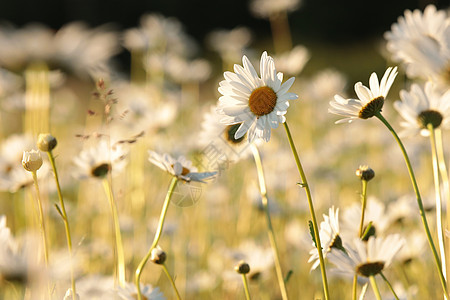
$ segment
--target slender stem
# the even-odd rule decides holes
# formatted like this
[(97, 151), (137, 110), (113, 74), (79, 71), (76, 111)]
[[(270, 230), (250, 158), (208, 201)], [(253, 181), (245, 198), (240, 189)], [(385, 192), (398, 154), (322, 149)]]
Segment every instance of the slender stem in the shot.
[[(44, 252), (44, 258), (45, 266), (48, 270), (49, 262), (49, 257), (48, 252), (47, 239), (45, 223), (43, 211), (42, 204), (36, 171), (33, 171), (32, 174), (34, 184), (36, 191), (37, 197), (36, 197), (39, 215), (39, 220), (42, 239), (43, 248)], [(48, 288), (49, 300), (51, 297), (51, 286), (49, 281), (47, 287)]]
[(436, 211), (436, 222), (438, 241), (441, 258), (441, 266), (443, 273), (444, 278), (447, 279), (446, 272), (446, 260), (444, 244), (444, 236), (442, 220), (442, 207), (441, 192), (439, 172), (436, 144), (435, 133), (434, 128), (432, 124), (428, 124), (427, 127), (429, 131), (430, 135), (430, 140), (432, 156), (432, 161), (434, 181), (435, 189)]
[(359, 237), (362, 237), (363, 231), (364, 222), (366, 205), (367, 203), (367, 186), (368, 184), (367, 180), (362, 179), (361, 181), (362, 183), (362, 187), (361, 200), (362, 204), (361, 213), (361, 217), (359, 229)]
[(164, 272), (168, 278), (176, 294), (178, 300), (182, 299), (181, 298), (179, 293), (177, 289), (174, 281), (167, 268), (165, 264), (162, 264), (162, 267)]
[(439, 257), (436, 248), (432, 239), (431, 234), (426, 217), (421, 196), (419, 190), (413, 170), (408, 156), (405, 148), (403, 144), (395, 131), (386, 119), (379, 112), (374, 115), (389, 129), (399, 146), (403, 154), (412, 183), (416, 197), (419, 208), (421, 219), (427, 236), (428, 242), (432, 252), (438, 272), (440, 280), (443, 290), (445, 299), (448, 299), (448, 294), (446, 282), (445, 278), (444, 278)]
[(171, 198), (176, 186), (178, 179), (175, 175), (170, 184), (161, 213), (156, 233), (152, 244), (147, 254), (141, 261), (138, 266), (135, 273), (135, 282), (138, 293), (138, 300), (143, 300), (140, 288), (140, 279), (142, 271), (151, 255), (152, 250), (156, 247), (160, 239), (164, 224), (165, 218), (167, 213)]
[(266, 217), (268, 232), (269, 239), (273, 253), (275, 263), (275, 267), (279, 286), (281, 291), (282, 299), (286, 300), (288, 297), (286, 287), (279, 257), (279, 253), (273, 228), (271, 220), (269, 207), (268, 202), (266, 186), (262, 162), (257, 146), (252, 143), (251, 147), (256, 164), (259, 182), (263, 208), (265, 213)]
[(388, 287), (392, 293), (396, 300), (399, 300), (399, 298), (395, 292), (391, 284), (382, 272), (380, 272), (380, 274), (381, 276), (388, 286)]
[[(438, 163), (439, 169), (443, 184), (444, 190), (444, 198), (447, 204), (446, 209), (446, 229), (449, 230), (450, 228), (449, 224), (450, 220), (450, 183), (445, 160), (444, 149), (443, 145), (442, 132), (440, 128), (436, 128), (435, 131), (436, 143)], [(447, 246), (450, 247), (450, 239), (447, 238)], [(446, 255), (447, 262), (449, 258), (449, 251), (447, 251)], [(449, 272), (449, 266), (447, 263), (447, 269), (445, 270), (448, 275)]]
[(106, 194), (108, 198), (111, 208), (112, 215), (114, 227), (117, 256), (116, 268), (117, 272), (116, 274), (120, 288), (125, 286), (125, 264), (123, 244), (122, 239), (119, 220), (118, 216), (118, 212), (115, 200), (113, 194), (112, 189), (107, 177), (105, 177), (102, 182), (103, 182), (103, 186)]
[(319, 233), (319, 231), (316, 218), (311, 194), (307, 179), (302, 166), (289, 129), (287, 122), (283, 123), (286, 131), (288, 140), (293, 153), (298, 170), (302, 181), (299, 185), (305, 189), (305, 190), (309, 206), (310, 213), (312, 221), (315, 239), (318, 252), (319, 256), (320, 267), (322, 276), (322, 280), (325, 297), (326, 300), (330, 299), (329, 298), (329, 292), (326, 272)]
[(369, 278), (370, 282), (376, 298), (378, 300), (382, 300), (381, 295), (378, 288), (375, 278), (372, 274)]
[(68, 249), (71, 262), (70, 273), (71, 273), (71, 277), (72, 299), (75, 300), (76, 298), (76, 288), (74, 275), (73, 264), (73, 258), (72, 243), (69, 223), (65, 207), (61, 190), (55, 161), (52, 151), (51, 150), (47, 152), (53, 170), (57, 191), (58, 196), (60, 203), (60, 210), (62, 218), (64, 223), (66, 235)]
[(42, 204), (40, 196), (40, 192), (38, 184), (37, 176), (36, 172), (32, 172), (32, 175), (37, 196), (37, 202), (39, 215), (40, 231), (41, 229), (42, 240), (44, 252), (44, 259), (46, 267), (48, 267), (49, 259), (48, 253), (47, 240), (46, 229), (44, 219)]
[(355, 274), (353, 278), (352, 293), (352, 300), (356, 300), (357, 298), (357, 275)]
[(243, 282), (245, 294), (246, 296), (246, 300), (250, 300), (251, 299), (248, 285), (248, 281), (246, 275), (247, 274), (241, 274)]

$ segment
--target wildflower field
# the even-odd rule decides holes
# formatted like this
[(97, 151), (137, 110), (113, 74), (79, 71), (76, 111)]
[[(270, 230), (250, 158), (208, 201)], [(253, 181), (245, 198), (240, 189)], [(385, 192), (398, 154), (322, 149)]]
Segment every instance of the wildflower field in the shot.
[[(298, 9), (299, 1), (254, 0), (249, 8), (254, 16), (268, 21), (273, 31), (268, 40), (255, 40), (251, 30), (237, 23), (235, 29), (212, 29), (203, 44), (188, 35), (179, 19), (156, 13), (144, 13), (135, 28), (90, 27), (81, 22), (71, 22), (56, 30), (37, 23), (24, 26), (0, 25), (0, 299), (139, 299), (449, 299), (447, 279), (450, 272), (450, 198), (448, 130), (450, 126), (450, 12), (428, 4), (424, 10), (406, 10), (377, 41), (378, 49), (361, 48), (349, 61), (350, 78), (345, 70), (321, 66), (320, 48), (308, 48), (289, 29), (289, 13)], [(121, 70), (113, 61), (124, 51), (130, 56), (130, 70)], [(365, 60), (375, 69), (354, 80), (360, 62)]]

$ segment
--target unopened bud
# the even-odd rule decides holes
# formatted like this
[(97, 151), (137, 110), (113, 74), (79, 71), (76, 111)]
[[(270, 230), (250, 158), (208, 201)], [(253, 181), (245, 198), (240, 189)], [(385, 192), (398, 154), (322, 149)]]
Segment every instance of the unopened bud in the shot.
[(235, 271), (240, 274), (248, 274), (250, 272), (250, 268), (249, 264), (244, 261), (240, 261), (235, 267)]
[(164, 264), (165, 261), (167, 256), (165, 252), (158, 246), (152, 250), (150, 260), (156, 264)]
[(42, 166), (43, 162), (41, 155), (39, 150), (34, 150), (34, 149), (30, 151), (24, 151), (23, 154), (22, 164), (25, 170), (29, 171), (30, 172), (35, 172)]
[(40, 134), (38, 138), (37, 145), (39, 149), (40, 150), (44, 152), (48, 152), (53, 150), (56, 146), (57, 145), (57, 141), (55, 137), (48, 133), (44, 133), (46, 134)]
[(374, 170), (369, 167), (370, 166), (365, 165), (361, 165), (356, 171), (356, 176), (357, 176), (362, 180), (368, 181), (374, 178), (375, 174)]

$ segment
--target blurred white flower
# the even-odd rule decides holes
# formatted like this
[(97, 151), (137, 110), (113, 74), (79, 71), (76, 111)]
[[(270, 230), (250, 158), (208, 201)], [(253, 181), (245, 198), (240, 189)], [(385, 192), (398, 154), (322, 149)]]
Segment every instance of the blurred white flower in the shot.
[(199, 138), (198, 142), (202, 149), (204, 164), (210, 166), (214, 169), (220, 168), (220, 164), (226, 164), (230, 162), (236, 162), (247, 157), (251, 154), (250, 148), (250, 144), (247, 140), (245, 135), (237, 139), (235, 138), (235, 134), (240, 125), (241, 124), (226, 125), (222, 124), (219, 120), (221, 116), (217, 112), (216, 106), (212, 106), (204, 115), (204, 119), (201, 125), (202, 129)]
[(189, 182), (193, 181), (205, 183), (204, 179), (210, 179), (214, 178), (217, 172), (197, 172), (197, 168), (193, 166), (191, 161), (187, 160), (184, 156), (180, 156), (176, 159), (168, 154), (164, 154), (162, 155), (150, 150), (149, 151), (149, 161), (170, 174), (177, 177), (185, 182)]
[(400, 136), (413, 136), (420, 133), (423, 136), (429, 136), (428, 124), (432, 125), (434, 129), (439, 128), (446, 129), (450, 129), (450, 89), (443, 90), (429, 80), (423, 88), (417, 84), (412, 84), (410, 91), (402, 90), (400, 92), (400, 97), (402, 101), (395, 101), (394, 106), (398, 113), (402, 116), (403, 120), (400, 124), (404, 129), (400, 132)]
[(425, 9), (423, 13), (418, 10), (411, 11), (406, 9), (404, 16), (399, 17), (397, 23), (392, 24), (391, 31), (385, 33), (385, 37), (387, 41), (387, 49), (392, 55), (393, 59), (406, 65), (406, 71), (408, 76), (414, 78), (418, 77), (427, 80), (434, 80), (448, 86), (449, 81), (450, 55), (450, 19), (445, 10), (437, 10), (435, 6), (430, 4)]
[(286, 119), (285, 115), (289, 106), (289, 100), (294, 100), (299, 97), (294, 93), (288, 92), (296, 78), (292, 77), (282, 84), (283, 74), (276, 71), (273, 58), (267, 55), (267, 52), (263, 52), (260, 62), (260, 71), (261, 77), (259, 77), (249, 60), (245, 55), (243, 58), (243, 67), (239, 65), (234, 65), (234, 69), (235, 73), (229, 72), (224, 73), (225, 80), (220, 82), (219, 92), (224, 96), (219, 97), (218, 112), (223, 115), (221, 122), (227, 125), (232, 125), (241, 123), (235, 134), (235, 139), (242, 138), (248, 131), (248, 139), (250, 143), (256, 138), (263, 138), (266, 142), (270, 140), (271, 128), (277, 128), (280, 123), (284, 123)]
[(196, 82), (198, 83), (206, 81), (209, 77), (211, 73), (211, 66), (207, 60), (203, 59), (196, 59), (189, 61), (179, 56), (169, 56), (167, 61), (166, 70), (169, 76), (176, 82), (181, 84), (184, 83)]
[(356, 82), (354, 89), (359, 99), (345, 99), (339, 95), (335, 95), (334, 101), (330, 101), (330, 108), (327, 110), (331, 113), (346, 117), (335, 122), (336, 124), (349, 122), (350, 123), (355, 120), (362, 119), (367, 119), (373, 117), (375, 114), (380, 112), (384, 104), (385, 99), (397, 75), (397, 67), (393, 68), (389, 67), (384, 74), (380, 83), (375, 72), (371, 74), (369, 81), (370, 89), (365, 86), (360, 82)]
[(194, 42), (185, 32), (182, 24), (175, 18), (171, 17), (167, 18), (160, 14), (146, 14), (141, 17), (140, 23), (140, 27), (129, 29), (124, 33), (123, 40), (124, 46), (130, 51), (153, 52), (165, 53), (166, 52), (189, 56), (193, 52), (196, 50), (196, 46)]
[(40, 169), (43, 163), (43, 160), (40, 152), (41, 151), (32, 149), (33, 150), (27, 151), (23, 151), (22, 165), (24, 169), (30, 172), (35, 172)]
[(275, 1), (271, 0), (252, 0), (250, 3), (250, 10), (252, 14), (258, 17), (263, 18), (268, 18), (281, 12), (291, 12), (297, 10), (301, 4), (301, 0), (279, 0)]
[(117, 292), (114, 287), (114, 278), (110, 276), (89, 275), (84, 277), (77, 279), (76, 284), (76, 291), (80, 298), (80, 299), (101, 300), (108, 300), (116, 298)]
[[(166, 299), (163, 294), (159, 289), (160, 288), (155, 288), (151, 285), (146, 285), (140, 284), (141, 296), (142, 294), (143, 299), (150, 300), (164, 300)], [(118, 290), (118, 294), (120, 298), (120, 299), (129, 300), (133, 300), (137, 299), (137, 289), (135, 284), (127, 282), (124, 287), (119, 287)]]
[(221, 29), (215, 30), (209, 33), (206, 40), (210, 48), (219, 53), (223, 61), (229, 63), (233, 63), (238, 62), (241, 58), (246, 47), (250, 45), (252, 38), (251, 32), (249, 28), (243, 27), (237, 27), (230, 30)]
[(123, 145), (119, 144), (109, 145), (111, 144), (104, 140), (100, 140), (97, 145), (91, 147), (80, 152), (79, 156), (78, 156), (73, 159), (76, 169), (73, 173), (75, 177), (82, 179), (91, 178), (103, 178), (111, 171), (113, 175), (119, 173), (123, 170), (127, 163), (125, 159), (127, 152)]
[(282, 72), (288, 75), (295, 76), (299, 74), (303, 69), (306, 64), (310, 58), (309, 50), (305, 47), (297, 44), (294, 48), (287, 52), (274, 56), (274, 60), (278, 71)]

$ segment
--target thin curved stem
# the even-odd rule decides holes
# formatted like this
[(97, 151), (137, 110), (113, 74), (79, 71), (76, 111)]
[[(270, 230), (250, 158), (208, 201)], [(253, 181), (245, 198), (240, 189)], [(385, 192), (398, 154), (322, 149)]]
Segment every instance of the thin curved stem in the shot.
[(370, 282), (376, 298), (378, 300), (382, 300), (381, 295), (378, 288), (375, 278), (372, 274), (369, 278)]
[(426, 217), (421, 196), (419, 190), (415, 176), (408, 156), (405, 148), (403, 144), (395, 131), (386, 119), (382, 116), (380, 112), (377, 112), (375, 115), (389, 130), (398, 144), (404, 157), (413, 187), (416, 197), (419, 208), (420, 214), (421, 219), (426, 233), (429, 245), (431, 249), (438, 272), (439, 277), (444, 294), (445, 299), (448, 299), (448, 293), (447, 288), (446, 281), (443, 275), (440, 260), (433, 241)]
[(322, 249), (317, 222), (314, 209), (313, 202), (310, 190), (305, 173), (302, 166), (288, 126), (287, 121), (284, 123), (284, 125), (289, 143), (292, 150), (297, 167), (302, 181), (299, 185), (305, 189), (306, 194), (313, 226), (314, 234), (315, 239), (318, 252), (321, 272), (322, 276), (322, 280), (325, 297), (326, 300), (330, 299), (329, 298), (329, 292), (325, 264), (323, 256)]
[(282, 299), (288, 299), (287, 291), (286, 287), (279, 257), (279, 253), (273, 228), (271, 220), (268, 202), (266, 186), (263, 168), (261, 158), (258, 150), (256, 145), (252, 144), (251, 147), (256, 164), (259, 182), (263, 208), (266, 216), (267, 225), (270, 244), (272, 249), (275, 263), (275, 267), (279, 286), (281, 291)]
[(240, 274), (242, 275), (242, 279), (245, 293), (246, 299), (247, 300), (251, 300), (248, 284), (248, 280), (247, 279), (246, 274)]
[(437, 155), (436, 143), (435, 134), (434, 128), (432, 124), (428, 124), (427, 127), (429, 131), (430, 135), (430, 142), (432, 155), (432, 159), (433, 173), (435, 190), (436, 212), (436, 222), (438, 241), (441, 258), (441, 266), (443, 273), (444, 278), (447, 279), (446, 272), (446, 260), (444, 244), (444, 234), (442, 220), (442, 207), (441, 192), (439, 171)]
[(395, 292), (391, 284), (382, 272), (380, 272), (380, 274), (381, 276), (388, 286), (388, 287), (392, 293), (396, 300), (399, 300), (399, 298)]
[(361, 238), (363, 234), (363, 230), (365, 214), (365, 211), (367, 203), (367, 189), (368, 181), (363, 179), (361, 180), (362, 184), (361, 203), (362, 207), (361, 208), (361, 217), (359, 229), (359, 237)]
[(73, 258), (72, 243), (69, 224), (60, 186), (58, 175), (55, 160), (51, 150), (47, 152), (52, 167), (56, 185), (57, 189), (57, 192), (60, 204), (60, 208), (59, 210), (64, 223), (66, 235), (68, 249), (71, 262), (70, 271), (71, 279), (72, 299), (75, 300), (76, 298), (76, 288), (74, 275), (73, 264)]
[(179, 293), (177, 288), (176, 287), (175, 283), (167, 268), (165, 264), (162, 264), (162, 267), (164, 272), (168, 278), (170, 282), (172, 287), (174, 290), (176, 294), (177, 299), (180, 300), (181, 300), (181, 297)]
[(173, 177), (169, 187), (163, 206), (160, 217), (156, 233), (155, 234), (154, 239), (146, 256), (142, 259), (137, 268), (135, 274), (135, 282), (138, 294), (138, 300), (143, 300), (142, 294), (140, 288), (140, 279), (142, 271), (151, 255), (152, 250), (156, 247), (158, 243), (161, 236), (164, 224), (165, 218), (167, 213), (171, 198), (176, 186), (178, 179), (175, 175)]
[(119, 220), (118, 216), (118, 212), (116, 203), (114, 199), (112, 189), (106, 176), (103, 180), (103, 186), (111, 207), (112, 216), (113, 220), (114, 227), (117, 256), (116, 269), (117, 267), (117, 277), (120, 287), (124, 287), (126, 282), (125, 279), (125, 264), (123, 244), (122, 239)]

